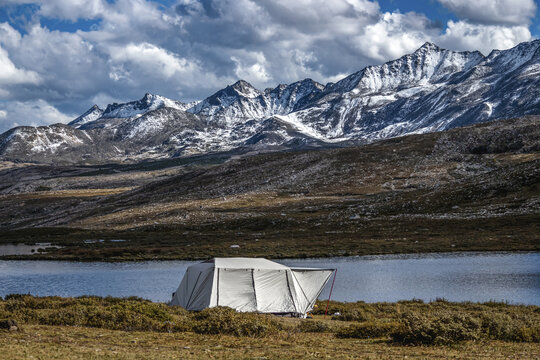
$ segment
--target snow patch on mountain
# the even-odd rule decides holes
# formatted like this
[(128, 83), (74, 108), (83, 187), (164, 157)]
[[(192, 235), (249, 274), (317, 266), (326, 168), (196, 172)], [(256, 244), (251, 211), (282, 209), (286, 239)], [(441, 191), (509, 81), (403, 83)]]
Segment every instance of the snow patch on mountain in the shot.
[(189, 105), (181, 102), (173, 100), (157, 95), (147, 93), (141, 100), (120, 104), (115, 103), (107, 106), (101, 117), (104, 118), (132, 118), (163, 107), (167, 107), (179, 110), (186, 110)]
[[(330, 83), (325, 86), (309, 79), (261, 90), (242, 80), (217, 91), (202, 101), (187, 104), (157, 95), (147, 94), (140, 100), (119, 104), (109, 104), (104, 111), (95, 105), (67, 126), (52, 125), (43, 129), (27, 127), (17, 128), (0, 135), (0, 156), (25, 160), (31, 153), (35, 155), (32, 159), (52, 161), (62, 157), (74, 162), (79, 158), (90, 159), (125, 160), (152, 159), (240, 149), (279, 149), (309, 146), (328, 146), (343, 143), (364, 143), (397, 136), (443, 130), (490, 120), (540, 113), (540, 39), (502, 51), (493, 51), (487, 58), (478, 52), (458, 52), (442, 49), (431, 43), (426, 43), (415, 52), (381, 65), (367, 67), (335, 83)], [(56, 154), (54, 158), (43, 155), (52, 153)]]
[(103, 116), (104, 110), (100, 109), (97, 105), (93, 105), (92, 107), (80, 116), (69, 123), (67, 124), (74, 127), (79, 127), (90, 122), (93, 122)]

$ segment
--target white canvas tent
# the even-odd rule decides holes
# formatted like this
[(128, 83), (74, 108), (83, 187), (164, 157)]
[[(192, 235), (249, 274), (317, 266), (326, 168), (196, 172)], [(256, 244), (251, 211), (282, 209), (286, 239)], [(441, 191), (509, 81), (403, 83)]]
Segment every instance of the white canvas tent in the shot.
[(262, 258), (216, 258), (189, 266), (169, 305), (179, 305), (188, 310), (201, 310), (209, 307), (222, 306), (227, 306), (242, 312), (249, 312), (291, 314), (297, 316), (303, 316), (312, 309), (317, 298), (333, 273), (334, 269), (302, 268), (291, 268)]

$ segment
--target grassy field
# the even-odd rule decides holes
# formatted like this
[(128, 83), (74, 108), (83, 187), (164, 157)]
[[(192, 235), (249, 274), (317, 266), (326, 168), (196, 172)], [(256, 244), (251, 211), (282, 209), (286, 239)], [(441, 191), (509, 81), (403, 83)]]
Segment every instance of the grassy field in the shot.
[(320, 303), (312, 319), (281, 318), (270, 315), (241, 314), (227, 308), (217, 308), (195, 313), (135, 298), (124, 299), (91, 297), (70, 298), (48, 297), (41, 298), (16, 295), (6, 297), (0, 304), (0, 318), (16, 319), (21, 329), (17, 331), (0, 330), (0, 346), (3, 356), (10, 359), (29, 358), (188, 358), (228, 358), (232, 359), (253, 358), (278, 359), (307, 358), (364, 358), (368, 359), (415, 358), (514, 358), (531, 359), (540, 357), (540, 308), (536, 306), (519, 306), (500, 303), (453, 303), (442, 300), (426, 303), (414, 300), (395, 303), (331, 303), (330, 312), (340, 314), (323, 318), (324, 303)]
[(326, 333), (308, 333), (280, 334), (267, 338), (241, 338), (224, 335), (196, 335), (192, 333), (173, 333), (129, 332), (90, 328), (54, 326), (33, 326), (26, 326), (23, 332), (9, 332), (0, 330), (0, 347), (6, 359), (188, 359), (301, 359), (309, 358), (328, 359), (402, 359), (406, 358), (423, 359), (532, 359), (540, 357), (540, 346), (536, 343), (513, 343), (497, 341), (469, 342), (453, 346), (424, 347), (416, 347), (392, 345), (380, 340), (348, 339), (340, 339)]
[[(287, 219), (234, 220), (218, 226), (211, 224), (194, 227), (182, 225), (157, 225), (141, 228), (136, 231), (124, 230), (98, 230), (59, 228), (40, 228), (3, 231), (1, 243), (23, 243), (48, 242), (65, 247), (23, 256), (5, 256), (4, 259), (40, 259), (98, 261), (159, 260), (191, 260), (215, 257), (236, 256), (278, 258), (295, 258), (410, 253), (469, 251), (540, 251), (538, 236), (540, 232), (540, 222), (537, 215), (523, 215), (510, 217), (461, 219), (397, 219), (387, 220), (377, 219), (343, 220), (341, 224), (317, 222), (312, 218), (298, 220), (291, 217)], [(240, 245), (238, 249), (230, 245)]]

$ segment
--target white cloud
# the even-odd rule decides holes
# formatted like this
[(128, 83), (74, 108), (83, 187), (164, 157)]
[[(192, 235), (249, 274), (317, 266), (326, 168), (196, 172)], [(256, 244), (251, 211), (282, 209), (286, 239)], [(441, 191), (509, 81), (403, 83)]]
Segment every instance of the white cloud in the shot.
[[(78, 19), (92, 19), (104, 14), (106, 11), (108, 4), (106, 0), (3, 0), (2, 2), (9, 4), (34, 4), (39, 5), (39, 14), (47, 17), (75, 21)], [(2, 5), (0, 1), (0, 6)]]
[(438, 38), (438, 43), (442, 46), (458, 50), (479, 50), (485, 55), (489, 54), (493, 49), (499, 49), (501, 50), (510, 48), (521, 42), (531, 40), (531, 34), (528, 28), (524, 26), (511, 26), (513, 27), (494, 25), (484, 25), (472, 24), (462, 21), (454, 22), (449, 20), (446, 32)]
[(353, 34), (359, 30), (364, 25), (377, 19), (380, 15), (378, 2), (362, 0), (297, 0), (293, 1), (287, 0), (264, 0), (260, 2), (262, 8), (264, 8), (273, 21), (286, 25), (302, 32), (310, 34), (317, 33), (320, 35), (333, 37), (335, 34), (328, 34), (327, 31), (332, 30), (337, 33), (342, 34)]
[(55, 31), (51, 31), (36, 24), (27, 29), (28, 33), (21, 37), (17, 43), (3, 43), (4, 47), (9, 53), (9, 58), (19, 68), (29, 71), (41, 79), (39, 86), (23, 86), (10, 88), (11, 98), (18, 99), (36, 99), (40, 98), (50, 102), (64, 101), (68, 99), (72, 102), (79, 101), (107, 84), (102, 81), (107, 75), (106, 60), (93, 43), (87, 41), (77, 33), (71, 33)]
[(75, 22), (78, 19), (92, 19), (97, 17), (106, 13), (107, 3), (105, 0), (45, 0), (40, 2), (40, 14), (50, 17), (70, 20)]
[(18, 69), (10, 59), (6, 50), (0, 47), (0, 86), (6, 85), (21, 84), (38, 84), (41, 80), (37, 73), (19, 68)]
[[(531, 1), (515, 1), (515, 8), (509, 9), (509, 1), (481, 0), (487, 17), (494, 19), (494, 25), (473, 14), (481, 12), (473, 1), (438, 0), (467, 20), (449, 21), (446, 26), (433, 22), (423, 14), (392, 12), (383, 13), (375, 0), (178, 0), (174, 6), (166, 8), (151, 0), (34, 0), (10, 0), (9, 4), (34, 2), (41, 5), (26, 23), (24, 36), (7, 23), (0, 24), (0, 98), (24, 103), (41, 99), (62, 113), (82, 113), (94, 103), (104, 106), (109, 101), (121, 102), (140, 98), (146, 91), (186, 101), (200, 99), (242, 77), (260, 89), (309, 77), (321, 82), (335, 81), (368, 65), (385, 62), (413, 51), (427, 40), (453, 50), (480, 50), (486, 54), (494, 48), (507, 48), (532, 38), (527, 24), (531, 17), (526, 14), (531, 8)], [(80, 18), (98, 19), (100, 24), (89, 31), (64, 32), (47, 30), (44, 16), (74, 21)], [(513, 25), (519, 19), (523, 22)]]
[(459, 17), (473, 22), (489, 24), (524, 25), (530, 23), (531, 19), (535, 16), (537, 6), (533, 0), (437, 0), (443, 5), (455, 13)]
[(110, 48), (110, 56), (113, 63), (124, 63), (128, 62), (137, 65), (139, 69), (146, 73), (151, 73), (168, 79), (176, 74), (181, 74), (186, 72), (195, 70), (195, 66), (184, 59), (180, 58), (161, 48), (149, 43), (142, 43), (140, 44), (128, 44), (127, 46)]
[(386, 12), (382, 15), (378, 22), (365, 27), (364, 32), (360, 34), (356, 37), (354, 45), (364, 55), (381, 62), (397, 58), (418, 48), (428, 39), (437, 35), (439, 29), (432, 26), (429, 20), (423, 15), (412, 13), (403, 14)]
[(21, 125), (29, 125), (34, 126), (49, 125), (55, 123), (66, 123), (72, 120), (76, 116), (70, 115), (66, 115), (42, 99), (36, 99), (38, 100), (26, 101), (22, 101), (0, 102), (0, 113), (4, 114), (4, 116), (0, 116), (0, 133), (1, 133), (13, 127)]
[(263, 52), (257, 52), (253, 54), (244, 55), (242, 58), (234, 56), (230, 58), (236, 63), (235, 71), (236, 78), (245, 80), (257, 86), (267, 84), (272, 79), (266, 68), (267, 62)]
[(11, 26), (6, 22), (7, 23), (0, 23), (0, 44), (5, 44), (12, 47), (17, 46), (19, 45), (21, 38), (21, 37), (20, 33)]

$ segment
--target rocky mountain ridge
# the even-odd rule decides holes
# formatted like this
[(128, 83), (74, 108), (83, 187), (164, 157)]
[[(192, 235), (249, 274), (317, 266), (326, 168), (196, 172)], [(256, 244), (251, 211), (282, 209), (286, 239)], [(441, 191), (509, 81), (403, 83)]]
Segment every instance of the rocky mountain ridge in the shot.
[(0, 135), (0, 159), (13, 161), (83, 163), (93, 163), (167, 158), (222, 151), (261, 151), (311, 147), (338, 146), (363, 143), (409, 134), (432, 132), (493, 120), (540, 113), (540, 39), (520, 44), (509, 50), (495, 50), (486, 57), (478, 52), (458, 52), (442, 49), (431, 43), (426, 43), (413, 53), (381, 65), (367, 67), (335, 83), (324, 85), (308, 79), (262, 91), (242, 80), (219, 91), (201, 101), (188, 104), (157, 95), (147, 94), (140, 100), (121, 104), (110, 104), (104, 110), (95, 105), (82, 115), (67, 125), (58, 124), (44, 127), (17, 127)]

